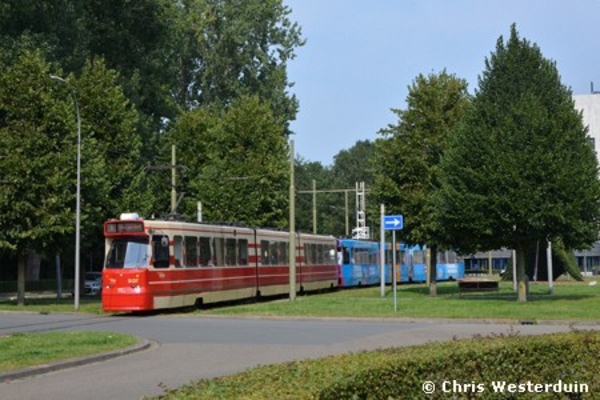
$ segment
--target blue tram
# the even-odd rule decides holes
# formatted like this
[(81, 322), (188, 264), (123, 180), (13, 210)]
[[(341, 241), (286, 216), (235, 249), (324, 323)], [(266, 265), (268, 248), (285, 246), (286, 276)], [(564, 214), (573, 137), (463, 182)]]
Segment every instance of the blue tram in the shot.
[[(399, 257), (400, 263), (400, 273), (399, 282), (427, 282), (427, 271), (426, 258), (427, 246), (422, 246), (417, 245), (408, 247), (403, 244), (400, 247)], [(441, 251), (437, 253), (436, 276), (436, 281), (449, 281), (459, 279), (464, 277), (465, 268), (464, 261), (460, 259), (454, 251)]]
[[(351, 239), (338, 239), (337, 245), (339, 276), (339, 285), (343, 287), (347, 287), (373, 285), (380, 283), (380, 244), (374, 241)], [(386, 282), (389, 282), (390, 276), (388, 263), (384, 266)], [(386, 249), (389, 253), (390, 246), (386, 243)]]
[[(380, 283), (380, 242), (352, 239), (339, 239), (337, 242), (339, 287), (349, 287), (375, 285)], [(427, 282), (426, 246), (407, 246), (403, 244), (396, 244), (396, 251), (396, 277), (398, 283)], [(464, 277), (465, 263), (452, 251), (438, 252), (436, 272), (436, 281), (442, 281), (459, 279)], [(392, 256), (390, 243), (385, 243), (385, 251), (384, 278), (386, 283), (391, 283), (391, 264)]]

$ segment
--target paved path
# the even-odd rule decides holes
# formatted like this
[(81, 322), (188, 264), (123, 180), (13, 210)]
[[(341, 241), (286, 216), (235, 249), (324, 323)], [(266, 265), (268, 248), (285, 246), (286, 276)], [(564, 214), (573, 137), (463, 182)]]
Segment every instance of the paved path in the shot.
[[(569, 331), (574, 329), (567, 324), (515, 325), (490, 321), (486, 322), (426, 320), (409, 321), (385, 320), (249, 318), (232, 318), (189, 316), (112, 317), (71, 314), (56, 314), (50, 315), (2, 313), (0, 317), (0, 335), (15, 332), (40, 332), (50, 330), (106, 330), (134, 334), (150, 344), (141, 351), (92, 363), (79, 363), (69, 368), (54, 368), (49, 372), (6, 380), (0, 384), (0, 397), (4, 400), (55, 400), (67, 398), (93, 400), (118, 399), (138, 399), (144, 396), (157, 396), (166, 388), (175, 388), (200, 378), (208, 378), (238, 372), (254, 366), (385, 347), (413, 345), (456, 338), (468, 338), (479, 335), (518, 333), (523, 334), (538, 334)], [(600, 329), (600, 324), (580, 327), (580, 329)]]

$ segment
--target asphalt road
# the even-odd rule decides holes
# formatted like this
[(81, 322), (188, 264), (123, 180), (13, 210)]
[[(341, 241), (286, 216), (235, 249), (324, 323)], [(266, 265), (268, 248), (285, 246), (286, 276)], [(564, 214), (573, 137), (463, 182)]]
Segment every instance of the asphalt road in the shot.
[[(19, 379), (8, 380), (0, 383), (0, 398), (4, 400), (62, 400), (66, 398), (93, 400), (129, 400), (157, 396), (167, 388), (172, 389), (203, 377), (212, 377), (235, 373), (255, 366), (393, 346), (403, 346), (482, 335), (515, 333), (524, 334), (538, 334), (569, 331), (573, 329), (569, 324), (515, 325), (496, 323), (441, 321), (437, 320), (409, 321), (383, 320), (225, 318), (218, 317), (159, 315), (142, 317), (128, 316), (123, 317), (93, 316), (74, 314), (54, 314), (0, 313), (0, 335), (19, 332), (42, 332), (52, 330), (96, 330), (122, 332), (135, 335), (152, 343), (146, 349), (118, 357), (56, 370)], [(579, 326), (579, 329), (600, 329), (599, 325)]]

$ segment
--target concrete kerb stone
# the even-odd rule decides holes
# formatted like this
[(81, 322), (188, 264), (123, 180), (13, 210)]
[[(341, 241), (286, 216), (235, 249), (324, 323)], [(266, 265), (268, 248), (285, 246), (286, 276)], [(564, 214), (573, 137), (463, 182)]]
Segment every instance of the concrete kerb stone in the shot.
[(420, 317), (336, 317), (302, 316), (251, 315), (208, 314), (202, 315), (194, 315), (192, 317), (210, 319), (227, 319), (232, 318), (241, 319), (264, 320), (307, 320), (316, 321), (320, 320), (327, 321), (351, 321), (362, 322), (366, 321), (371, 322), (404, 323), (433, 324), (439, 324), (443, 323), (452, 324), (481, 324), (485, 325), (490, 324), (519, 326), (522, 325), (562, 325), (571, 326), (575, 328), (583, 328), (590, 327), (597, 328), (600, 324), (600, 320), (563, 320), (529, 319), (471, 318), (442, 318)]
[(134, 345), (123, 349), (119, 349), (108, 352), (58, 361), (54, 363), (44, 364), (5, 373), (0, 373), (0, 383), (8, 382), (13, 380), (17, 380), (58, 370), (75, 367), (91, 363), (105, 361), (114, 358), (130, 354), (148, 349), (158, 345), (143, 338), (138, 338), (138, 342)]

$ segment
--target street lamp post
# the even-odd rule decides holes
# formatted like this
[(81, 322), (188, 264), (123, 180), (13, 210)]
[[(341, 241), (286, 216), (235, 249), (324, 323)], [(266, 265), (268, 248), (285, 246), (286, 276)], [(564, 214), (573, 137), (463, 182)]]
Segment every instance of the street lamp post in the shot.
[(60, 77), (54, 75), (50, 75), (50, 78), (65, 84), (69, 87), (76, 107), (77, 127), (77, 171), (76, 194), (76, 221), (75, 256), (75, 266), (74, 289), (74, 307), (76, 311), (79, 309), (80, 295), (80, 202), (81, 174), (81, 124), (79, 106), (76, 94), (76, 88), (66, 80)]

